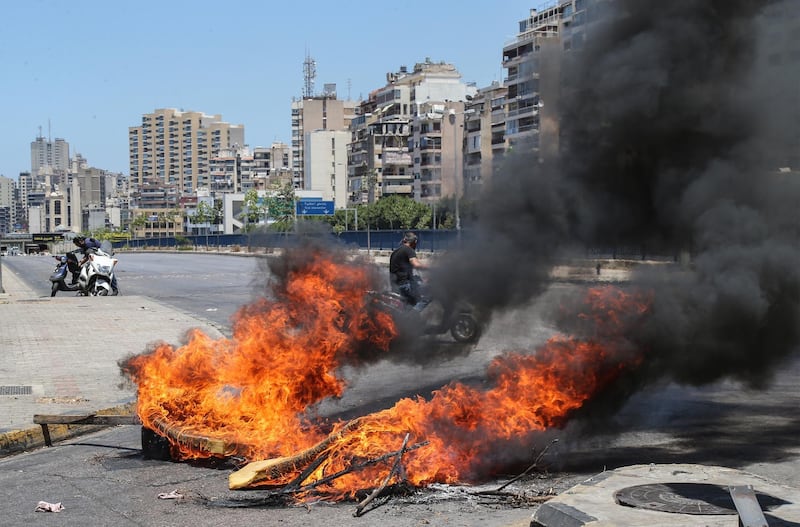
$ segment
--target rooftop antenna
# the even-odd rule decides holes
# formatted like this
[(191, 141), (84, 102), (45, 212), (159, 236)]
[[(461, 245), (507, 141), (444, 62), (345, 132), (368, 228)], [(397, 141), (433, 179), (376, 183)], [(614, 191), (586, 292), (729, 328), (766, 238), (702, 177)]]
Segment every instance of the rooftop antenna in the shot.
[(48, 142), (51, 142), (51, 127), (50, 120), (48, 117)]
[(303, 64), (304, 80), (304, 97), (309, 98), (314, 96), (314, 84), (316, 76), (316, 63), (306, 50), (306, 57)]

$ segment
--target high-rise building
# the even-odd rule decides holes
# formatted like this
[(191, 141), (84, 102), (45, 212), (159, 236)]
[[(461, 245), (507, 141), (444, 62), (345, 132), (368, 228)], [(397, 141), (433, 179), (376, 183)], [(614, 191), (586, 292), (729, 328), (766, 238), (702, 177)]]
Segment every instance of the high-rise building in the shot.
[[(461, 81), (461, 75), (453, 65), (442, 62), (436, 64), (427, 58), (424, 63), (417, 63), (411, 71), (402, 66), (397, 72), (387, 74), (387, 85), (371, 93), (368, 100), (361, 104), (358, 117), (353, 121), (348, 168), (348, 193), (352, 204), (371, 202), (381, 197), (393, 195), (407, 196), (422, 201), (435, 201), (463, 190), (464, 186), (458, 182), (463, 176), (460, 163), (463, 132), (462, 121), (464, 102), (478, 93), (475, 87)], [(443, 132), (442, 121), (450, 110), (459, 113), (456, 128)]]
[(69, 145), (64, 139), (58, 138), (52, 141), (39, 135), (31, 144), (31, 173), (35, 176), (45, 172), (52, 173), (56, 171), (60, 171), (64, 173), (68, 172), (70, 168), (69, 149)]
[(152, 113), (143, 115), (141, 126), (129, 127), (130, 180), (139, 187), (150, 180), (174, 187), (181, 193), (190, 194), (200, 187), (209, 187), (211, 182), (209, 160), (218, 156), (222, 150), (244, 146), (244, 126), (230, 124), (221, 120), (221, 115), (212, 115), (191, 111), (186, 112), (174, 109), (157, 109)]
[(494, 82), (490, 86), (479, 89), (476, 95), (466, 103), (464, 123), (466, 128), (464, 150), (464, 193), (470, 196), (477, 196), (485, 184), (489, 183), (498, 161), (505, 154), (507, 146), (505, 138), (505, 109), (507, 88), (498, 82)]
[(323, 200), (334, 201), (334, 208), (347, 208), (347, 146), (350, 141), (350, 133), (346, 131), (317, 130), (306, 134), (305, 146), (306, 150), (306, 159), (304, 179), (308, 189), (321, 192)]
[[(510, 148), (520, 144), (537, 151), (540, 147), (540, 109), (545, 103), (541, 98), (540, 75), (545, 54), (549, 50), (558, 51), (557, 39), (562, 9), (562, 5), (557, 4), (540, 10), (531, 9), (528, 17), (519, 22), (519, 32), (515, 40), (503, 47), (503, 67), (506, 71), (505, 83), (507, 90), (506, 103), (505, 138)], [(566, 4), (572, 5), (572, 0)]]
[(14, 191), (15, 183), (13, 179), (2, 176), (0, 176), (0, 206), (5, 207), (11, 207), (13, 203), (14, 199)]
[(13, 226), (15, 219), (14, 195), (15, 183), (11, 178), (0, 176), (0, 235), (9, 233), (13, 230)]
[(337, 99), (333, 85), (328, 85), (325, 95), (306, 97), (299, 100), (292, 101), (291, 110), (292, 114), (291, 125), (292, 140), (291, 144), (292, 158), (292, 171), (295, 188), (302, 189), (310, 188), (304, 178), (306, 173), (305, 166), (305, 156), (307, 152), (305, 144), (307, 134), (316, 130), (335, 131), (347, 131), (355, 115), (357, 103)]

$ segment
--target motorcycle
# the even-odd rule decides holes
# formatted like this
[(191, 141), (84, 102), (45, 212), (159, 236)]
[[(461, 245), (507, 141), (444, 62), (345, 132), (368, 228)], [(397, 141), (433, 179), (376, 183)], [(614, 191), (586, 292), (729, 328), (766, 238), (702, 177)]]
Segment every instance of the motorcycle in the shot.
[(88, 260), (81, 269), (78, 280), (79, 294), (87, 296), (107, 296), (113, 293), (112, 283), (114, 283), (114, 268), (118, 261), (117, 259), (112, 257), (111, 252), (107, 252), (101, 249), (95, 249), (88, 254)]
[(373, 307), (389, 313), (398, 322), (402, 325), (409, 323), (411, 327), (423, 327), (426, 335), (440, 335), (449, 332), (453, 339), (460, 343), (473, 343), (479, 340), (482, 330), (482, 326), (473, 308), (463, 303), (452, 306), (446, 306), (432, 298), (424, 296), (417, 306), (412, 306), (402, 294), (392, 291), (369, 291), (370, 303)]
[(51, 286), (51, 297), (55, 297), (58, 291), (74, 292), (80, 290), (80, 285), (77, 283), (67, 283), (67, 276), (69, 272), (76, 276), (80, 272), (78, 259), (75, 251), (73, 251), (61, 256), (53, 256), (57, 261), (56, 267), (50, 276)]

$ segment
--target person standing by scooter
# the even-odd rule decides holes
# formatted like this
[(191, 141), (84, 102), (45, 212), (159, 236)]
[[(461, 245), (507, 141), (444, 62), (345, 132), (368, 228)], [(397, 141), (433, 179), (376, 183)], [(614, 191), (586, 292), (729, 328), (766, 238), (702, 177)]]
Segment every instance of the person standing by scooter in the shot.
[(419, 308), (425, 306), (420, 303), (422, 297), (419, 287), (418, 281), (414, 274), (414, 269), (424, 269), (429, 266), (419, 260), (416, 253), (416, 249), (418, 238), (416, 234), (411, 231), (404, 233), (401, 245), (393, 251), (390, 257), (389, 266), (390, 278), (392, 289), (400, 293), (408, 302), (411, 305)]
[[(101, 250), (101, 242), (91, 237), (88, 238), (82, 235), (78, 235), (73, 238), (73, 243), (82, 251), (83, 257), (79, 263), (79, 268), (82, 268), (89, 258), (89, 253), (94, 250)], [(119, 294), (116, 277), (115, 273), (112, 277), (111, 288), (112, 286), (112, 297)]]

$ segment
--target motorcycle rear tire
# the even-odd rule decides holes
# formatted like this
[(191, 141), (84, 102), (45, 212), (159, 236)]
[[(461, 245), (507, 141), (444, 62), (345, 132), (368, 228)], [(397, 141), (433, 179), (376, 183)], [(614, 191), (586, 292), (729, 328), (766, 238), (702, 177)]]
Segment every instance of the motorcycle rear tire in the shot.
[(480, 336), (480, 326), (473, 316), (467, 313), (463, 313), (456, 316), (450, 330), (451, 335), (457, 342), (464, 343), (469, 343), (476, 342)]

